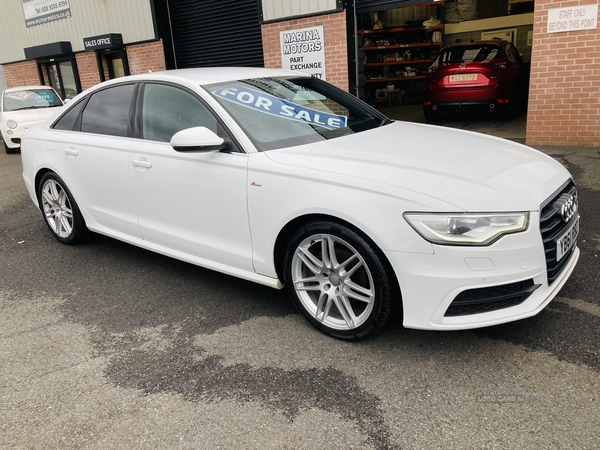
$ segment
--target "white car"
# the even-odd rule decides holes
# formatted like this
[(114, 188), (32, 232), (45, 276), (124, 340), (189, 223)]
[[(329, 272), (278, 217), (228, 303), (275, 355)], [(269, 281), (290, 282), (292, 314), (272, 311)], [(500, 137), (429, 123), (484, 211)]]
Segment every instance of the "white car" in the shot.
[(394, 309), (402, 310), (404, 327), (433, 330), (458, 330), (494, 325), (536, 315), (555, 297), (574, 269), (580, 254), (576, 244), (579, 227), (577, 193), (571, 175), (560, 163), (535, 150), (503, 139), (427, 125), (393, 122), (354, 97), (318, 79), (294, 72), (253, 68), (175, 70), (121, 78), (97, 85), (74, 98), (59, 117), (27, 131), (22, 142), (23, 176), (30, 195), (56, 239), (66, 244), (79, 243), (91, 230), (174, 258), (276, 288), (286, 287), (299, 310), (320, 331), (341, 339), (360, 339), (379, 331), (389, 320)]
[(35, 125), (43, 122), (47, 120), (56, 113), (58, 107), (62, 107), (64, 104), (57, 92), (50, 86), (24, 86), (6, 89), (2, 92), (2, 101), (0, 105), (0, 129), (6, 153), (14, 153), (19, 150), (21, 137), (26, 130)]

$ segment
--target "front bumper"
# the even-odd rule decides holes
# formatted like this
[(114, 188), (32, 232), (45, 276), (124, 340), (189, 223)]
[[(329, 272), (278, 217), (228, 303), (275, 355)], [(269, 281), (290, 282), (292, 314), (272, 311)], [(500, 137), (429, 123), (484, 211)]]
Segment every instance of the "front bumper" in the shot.
[[(560, 274), (552, 284), (548, 285), (544, 249), (539, 230), (532, 226), (527, 232), (506, 236), (488, 247), (468, 247), (434, 246), (435, 254), (421, 254), (389, 251), (385, 252), (397, 275), (401, 290), (405, 327), (428, 330), (459, 330), (477, 328), (505, 323), (533, 316), (540, 312), (558, 293), (572, 272), (579, 258), (579, 249), (575, 246)], [(537, 286), (522, 299), (506, 303), (499, 308), (486, 312), (472, 311), (466, 314), (448, 314), (450, 306), (462, 292), (468, 297), (475, 289), (499, 287), (480, 292), (502, 291), (505, 287), (532, 285)], [(540, 219), (533, 214), (531, 224)]]
[(17, 128), (13, 129), (8, 129), (4, 124), (1, 130), (3, 142), (10, 148), (15, 149), (20, 147), (21, 138), (27, 129), (31, 128), (32, 126), (37, 125), (41, 121), (30, 122), (19, 124)]

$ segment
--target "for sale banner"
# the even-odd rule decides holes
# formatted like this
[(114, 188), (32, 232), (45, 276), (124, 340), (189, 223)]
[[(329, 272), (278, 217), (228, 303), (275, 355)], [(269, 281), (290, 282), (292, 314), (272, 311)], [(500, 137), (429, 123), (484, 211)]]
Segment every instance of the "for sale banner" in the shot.
[(69, 2), (69, 0), (22, 0), (23, 9), (25, 18), (26, 26), (30, 27), (47, 23), (71, 17), (71, 12)]

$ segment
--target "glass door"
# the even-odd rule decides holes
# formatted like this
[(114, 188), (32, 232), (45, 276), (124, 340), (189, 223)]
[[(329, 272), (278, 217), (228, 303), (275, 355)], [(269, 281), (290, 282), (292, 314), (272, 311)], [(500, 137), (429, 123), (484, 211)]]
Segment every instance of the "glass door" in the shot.
[(108, 74), (110, 79), (117, 78), (129, 75), (129, 70), (126, 56), (125, 51), (117, 51), (115, 52), (106, 53), (105, 56), (108, 68)]
[(50, 85), (60, 94), (63, 99), (71, 99), (77, 95), (78, 89), (75, 73), (72, 62), (70, 60), (66, 61), (55, 61), (46, 63), (46, 67)]

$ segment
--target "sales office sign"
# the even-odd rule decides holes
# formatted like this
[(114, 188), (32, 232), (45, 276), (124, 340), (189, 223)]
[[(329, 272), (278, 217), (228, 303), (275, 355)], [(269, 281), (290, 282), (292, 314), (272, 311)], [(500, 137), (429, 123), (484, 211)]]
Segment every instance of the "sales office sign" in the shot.
[(326, 80), (325, 59), (325, 50), (323, 26), (318, 26), (303, 29), (280, 31), (280, 40), (282, 63), (282, 68), (284, 69), (300, 71), (321, 79)]
[(26, 25), (26, 27), (30, 27), (47, 23), (71, 17), (71, 12), (69, 2), (69, 0), (22, 0), (23, 9)]

